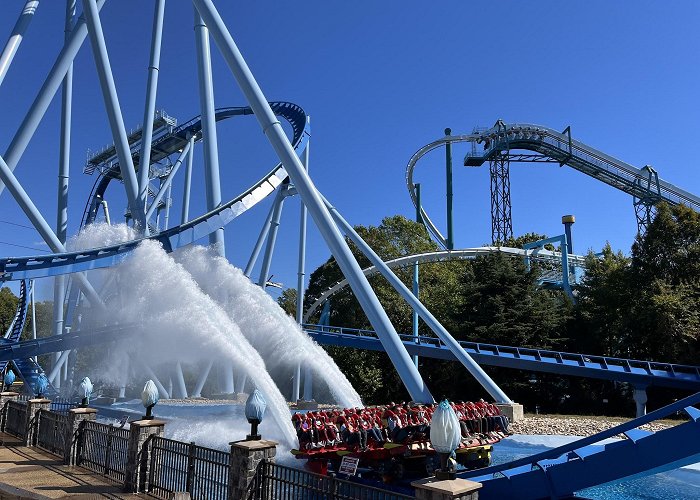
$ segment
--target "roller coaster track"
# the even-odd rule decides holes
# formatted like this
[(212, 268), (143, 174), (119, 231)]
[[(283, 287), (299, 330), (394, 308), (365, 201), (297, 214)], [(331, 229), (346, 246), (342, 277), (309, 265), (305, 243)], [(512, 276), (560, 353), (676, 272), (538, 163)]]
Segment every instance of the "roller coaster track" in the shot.
[[(0, 259), (0, 281), (5, 281), (46, 277), (114, 266), (120, 262), (145, 239), (158, 240), (168, 253), (182, 246), (193, 243), (226, 225), (269, 195), (288, 177), (283, 165), (279, 164), (248, 189), (228, 202), (205, 214), (184, 224), (170, 228), (155, 235), (105, 247), (80, 251), (56, 254), (25, 257), (13, 257)], [(293, 135), (292, 141), (295, 151), (303, 151), (310, 135), (310, 127), (305, 112), (297, 105), (285, 102), (274, 102), (270, 104), (275, 114), (287, 120), (292, 127)], [(198, 117), (175, 129), (154, 144), (151, 160), (156, 161), (181, 149), (191, 137), (201, 133), (201, 122)], [(217, 120), (253, 113), (248, 106), (238, 108), (222, 108), (217, 111)], [(98, 194), (103, 194), (109, 182), (113, 177), (106, 175), (93, 191), (92, 200), (96, 199)]]
[[(478, 497), (486, 500), (508, 498), (517, 498), (521, 500), (536, 500), (546, 498), (571, 498), (574, 492), (590, 487), (634, 476), (648, 475), (673, 469), (700, 461), (700, 450), (697, 444), (700, 440), (700, 411), (696, 407), (700, 401), (700, 392), (689, 397), (628, 422), (594, 435), (545, 452), (507, 463), (457, 474), (462, 478), (480, 482), (482, 486)], [(674, 414), (681, 411), (688, 416), (689, 420), (664, 430), (653, 432), (642, 430), (640, 426)], [(602, 445), (600, 441), (623, 434), (625, 439)]]
[[(459, 260), (471, 260), (481, 256), (497, 253), (501, 253), (511, 257), (520, 258), (528, 258), (532, 261), (540, 262), (561, 267), (561, 253), (540, 249), (526, 250), (507, 247), (480, 247), (473, 248), (417, 254), (386, 261), (387, 266), (391, 268), (400, 268), (410, 266), (416, 263), (421, 264)], [(333, 285), (324, 291), (307, 310), (303, 316), (306, 323), (325, 301), (348, 286), (348, 281), (345, 279)], [(585, 263), (585, 256), (568, 255), (570, 267), (583, 267)], [(380, 272), (374, 265), (362, 270), (367, 277)]]
[[(640, 386), (659, 386), (696, 391), (700, 390), (700, 367), (665, 363), (562, 352), (533, 348), (525, 348), (463, 341), (459, 343), (478, 364), (564, 375), (612, 380), (634, 384)], [(319, 325), (305, 324), (304, 329), (318, 344), (350, 347), (378, 351), (382, 350), (381, 344), (373, 331)], [(411, 334), (399, 335), (409, 354), (438, 359), (455, 360), (454, 356), (437, 337), (419, 336), (417, 340)]]
[[(27, 316), (33, 285), (31, 281), (26, 280), (22, 280), (20, 286), (20, 291), (15, 315), (4, 337), (0, 343), (0, 346), (10, 349), (19, 342), (27, 320)], [(8, 363), (12, 363), (15, 367), (16, 371), (23, 382), (25, 387), (30, 388), (35, 386), (36, 380), (45, 371), (31, 358), (37, 354), (31, 353), (24, 354), (26, 355), (3, 359), (0, 363), (0, 377), (4, 374)], [(45, 394), (50, 395), (56, 394), (53, 387), (49, 386)]]
[[(446, 136), (422, 147), (410, 158), (406, 171), (406, 185), (414, 206), (417, 206), (413, 177), (417, 162), (427, 153), (448, 143), (468, 142), (473, 144), (473, 149), (465, 159), (465, 165), (477, 166), (505, 152), (516, 150), (526, 150), (535, 152), (538, 156), (526, 155), (528, 161), (547, 159), (569, 166), (593, 178), (628, 194), (639, 200), (646, 200), (650, 203), (664, 201), (672, 205), (683, 204), (700, 212), (700, 198), (659, 178), (651, 178), (648, 170), (639, 169), (571, 138), (571, 136), (542, 126), (530, 124), (504, 124), (500, 122), (495, 126), (485, 131), (466, 135)], [(421, 213), (426, 226), (438, 243), (446, 248), (446, 240), (421, 206)], [(483, 144), (483, 152), (476, 152), (476, 144)]]
[[(700, 367), (665, 363), (561, 352), (534, 348), (522, 348), (482, 343), (460, 342), (463, 348), (480, 364), (547, 373), (611, 380), (643, 386), (666, 387), (694, 391), (700, 390)], [(0, 344), (0, 362), (83, 347), (124, 340), (143, 331), (137, 324), (115, 324), (87, 331), (77, 331), (62, 335), (23, 341), (10, 344)], [(306, 324), (302, 326), (306, 333), (319, 344), (340, 346), (379, 351), (384, 350), (374, 331)], [(439, 359), (454, 360), (454, 356), (438, 338), (421, 336), (417, 340), (411, 335), (400, 335), (403, 343), (410, 354)]]

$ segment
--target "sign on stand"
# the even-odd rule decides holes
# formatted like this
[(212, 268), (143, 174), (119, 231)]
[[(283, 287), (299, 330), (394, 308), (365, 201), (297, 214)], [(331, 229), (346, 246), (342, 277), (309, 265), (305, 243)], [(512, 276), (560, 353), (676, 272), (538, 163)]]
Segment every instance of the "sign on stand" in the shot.
[(342, 474), (351, 475), (355, 475), (358, 467), (359, 462), (359, 458), (356, 458), (348, 456), (343, 456), (338, 472)]

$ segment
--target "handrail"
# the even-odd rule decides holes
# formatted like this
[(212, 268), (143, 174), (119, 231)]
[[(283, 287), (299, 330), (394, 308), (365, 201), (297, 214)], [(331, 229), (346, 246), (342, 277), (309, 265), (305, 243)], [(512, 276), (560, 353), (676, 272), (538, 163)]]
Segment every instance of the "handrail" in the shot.
[[(524, 354), (539, 358), (565, 359), (582, 363), (595, 363), (600, 364), (601, 368), (611, 371), (608, 365), (619, 366), (627, 365), (645, 370), (653, 370), (669, 372), (674, 375), (678, 372), (694, 374), (700, 379), (700, 366), (685, 365), (662, 362), (611, 357), (525, 347), (520, 347), (465, 341), (459, 341), (460, 345), (466, 349), (470, 349), (476, 353), (488, 355), (490, 350), (496, 356), (504, 357), (502, 352), (515, 353), (520, 357)], [(358, 336), (368, 338), (377, 338), (375, 331), (369, 330), (304, 323), (301, 327), (307, 330), (334, 335)], [(411, 334), (398, 334), (402, 341), (424, 345), (434, 345), (439, 348), (445, 345), (436, 337), (422, 336), (415, 337)], [(661, 367), (661, 370), (651, 367)]]
[(700, 403), (700, 392), (699, 392), (642, 416), (591, 436), (586, 437), (556, 448), (520, 459), (498, 465), (457, 474), (460, 478), (466, 478), (494, 474), (521, 466), (532, 465), (542, 460), (558, 458), (565, 454), (623, 433), (659, 419), (686, 408)]

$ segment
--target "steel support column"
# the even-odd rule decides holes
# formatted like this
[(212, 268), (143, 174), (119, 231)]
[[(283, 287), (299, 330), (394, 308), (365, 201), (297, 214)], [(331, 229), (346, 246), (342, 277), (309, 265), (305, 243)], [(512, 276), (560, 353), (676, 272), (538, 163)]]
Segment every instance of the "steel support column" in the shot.
[(417, 311), (421, 318), (453, 354), (467, 369), (490, 395), (499, 403), (513, 403), (508, 397), (471, 357), (438, 321), (371, 248), (368, 244), (364, 242), (352, 227), (326, 199), (325, 201), (334, 219), (349, 238), (356, 244), (359, 249), (379, 271), (389, 283), (413, 309)]
[[(447, 205), (446, 209), (447, 225), (447, 250), (454, 250), (453, 218), (453, 183), (452, 160), (452, 146), (450, 141), (445, 142), (446, 156), (446, 201)], [(446, 128), (444, 132), (448, 138), (451, 134), (451, 128)]]
[[(73, 68), (72, 63), (68, 68), (63, 81), (62, 92), (61, 122), (58, 181), (56, 234), (60, 242), (65, 245), (67, 235), (68, 199), (70, 164), (70, 150), (72, 111), (72, 86)], [(66, 279), (65, 274), (54, 277), (53, 322), (53, 335), (59, 335), (63, 333), (64, 317), (64, 310)], [(76, 0), (66, 0), (66, 7), (64, 29), (64, 45), (68, 43), (73, 26), (76, 8)], [(53, 362), (57, 362), (60, 355), (56, 354)]]
[(148, 222), (157, 208), (164, 195), (167, 193), (172, 184), (173, 179), (185, 159), (188, 155), (191, 149), (192, 143), (188, 142), (183, 149), (167, 176), (165, 180), (159, 187), (159, 191), (158, 191), (146, 213), (145, 219)]
[(0, 85), (1, 85), (22, 40), (25, 32), (28, 27), (39, 4), (39, 0), (28, 0), (23, 9), (0, 56)]
[(181, 224), (186, 223), (189, 219), (189, 210), (191, 186), (191, 181), (193, 164), (194, 150), (194, 137), (190, 137), (189, 141), (190, 149), (187, 159), (187, 164), (185, 174), (183, 194), (183, 204), (182, 209)]
[(375, 330), (413, 400), (419, 402), (432, 402), (433, 398), (419, 373), (401, 342), (399, 337), (334, 222), (329, 212), (295, 152), (280, 123), (277, 119), (211, 0), (192, 0), (204, 20), (237, 82), (249, 103), (262, 129), (289, 175), (303, 202), (307, 207), (319, 230), (344, 275), (347, 277), (353, 291)]
[[(422, 224), (423, 222), (421, 212), (422, 207), (421, 202), (421, 194), (420, 183), (415, 183), (414, 187), (416, 199), (416, 222)], [(418, 299), (420, 295), (419, 278), (419, 265), (417, 260), (413, 266), (412, 294)], [(418, 313), (414, 308), (412, 311), (412, 332), (415, 343), (418, 343), (419, 335), (419, 318)], [(415, 354), (413, 358), (414, 363), (418, 368), (419, 364), (419, 357)]]
[[(142, 139), (139, 160), (138, 185), (138, 196), (140, 205), (146, 210), (147, 206), (150, 162), (152, 134), (158, 83), (159, 68), (165, 0), (156, 0), (152, 32), (150, 59), (148, 71), (147, 87), (142, 134)], [(147, 223), (143, 230), (148, 234), (148, 228)]]
[[(300, 211), (299, 242), (298, 265), (297, 294), (296, 315), (297, 324), (301, 325), (303, 321), (304, 295), (305, 287), (305, 265), (306, 243), (307, 209), (303, 202), (300, 199)], [(293, 375), (293, 380), (292, 401), (296, 401), (300, 398), (301, 376), (301, 369), (299, 363), (295, 369)], [(304, 167), (307, 173), (309, 169), (310, 139), (308, 140), (304, 153)]]
[(96, 0), (83, 0), (83, 6), (94, 58), (101, 87), (106, 110), (113, 138), (116, 153), (119, 160), (119, 166), (127, 197), (129, 207), (131, 211), (132, 217), (141, 230), (146, 231), (146, 225), (144, 207), (138, 201), (138, 184), (119, 102), (97, 7)]
[(273, 255), (283, 207), (287, 192), (288, 184), (284, 184), (280, 186), (274, 201), (274, 207), (270, 224), (270, 230), (267, 239), (266, 248), (261, 267), (258, 281), (258, 285), (265, 290), (268, 276), (270, 269)]
[(513, 236), (511, 213), (511, 204), (509, 170), (510, 162), (507, 155), (498, 155), (493, 159), (489, 161), (491, 205), (492, 233), (492, 241), (494, 245), (502, 245)]
[[(62, 253), (66, 252), (65, 246), (60, 241), (41, 214), (19, 182), (3, 158), (0, 155), (0, 179), (5, 184), (15, 200), (40, 235), (54, 253)], [(104, 304), (84, 274), (80, 273), (75, 273), (75, 279), (79, 284), (81, 289), (94, 307), (104, 309)]]
[(213, 365), (213, 360), (209, 360), (200, 373), (198, 380), (194, 389), (191, 395), (193, 397), (201, 397), (201, 392), (208, 377), (210, 372)]
[[(4, 155), (4, 160), (9, 167), (11, 173), (14, 170), (48, 108), (55, 94), (62, 83), (65, 75), (83, 43), (87, 34), (87, 28), (84, 16), (80, 16), (73, 29), (68, 41), (62, 49), (41, 88)], [(98, 0), (97, 6), (98, 10), (104, 5), (105, 0)], [(5, 187), (4, 180), (0, 184), (0, 195)]]
[[(218, 150), (211, 62), (209, 38), (209, 29), (195, 9), (194, 15), (195, 19), (195, 34), (201, 115), (206, 196), (206, 207), (207, 211), (213, 210), (221, 204)], [(220, 228), (209, 236), (209, 244), (214, 246), (218, 255), (225, 256), (224, 229)]]
[(264, 222), (253, 250), (244, 271), (245, 275), (250, 278), (254, 267), (263, 245), (268, 235), (273, 214), (276, 205), (274, 201)]

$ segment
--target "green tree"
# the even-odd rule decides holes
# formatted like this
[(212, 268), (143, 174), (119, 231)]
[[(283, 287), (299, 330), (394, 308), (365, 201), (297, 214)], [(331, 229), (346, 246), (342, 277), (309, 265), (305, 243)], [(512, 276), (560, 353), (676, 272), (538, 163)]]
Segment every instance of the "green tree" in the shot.
[(0, 288), (0, 334), (4, 335), (10, 326), (15, 315), (18, 302), (18, 299), (9, 288), (5, 287)]
[(277, 299), (277, 301), (281, 308), (289, 315), (296, 318), (297, 296), (297, 290), (293, 288), (286, 288), (282, 293)]

